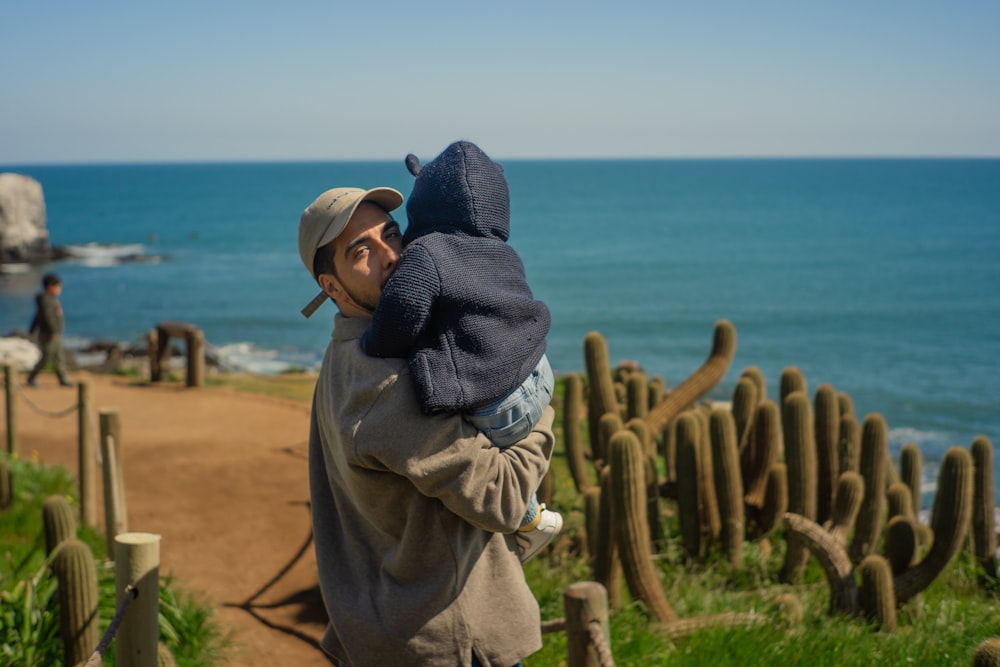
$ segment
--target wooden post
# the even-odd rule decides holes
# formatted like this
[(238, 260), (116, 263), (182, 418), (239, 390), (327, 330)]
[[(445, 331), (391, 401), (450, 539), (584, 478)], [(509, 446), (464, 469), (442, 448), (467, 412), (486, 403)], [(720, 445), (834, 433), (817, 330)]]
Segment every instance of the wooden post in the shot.
[(205, 345), (203, 332), (199, 329), (193, 327), (186, 332), (187, 372), (186, 387), (200, 387), (204, 385), (205, 362), (205, 356), (204, 349)]
[(158, 329), (154, 328), (147, 333), (148, 355), (150, 370), (150, 378), (151, 382), (156, 382), (161, 380), (162, 376), (162, 369), (160, 363), (159, 349), (161, 344), (159, 336)]
[(123, 467), (123, 460), (120, 433), (120, 423), (117, 409), (100, 411), (100, 433), (103, 464), (104, 497), (105, 513), (105, 529), (109, 558), (114, 552), (114, 540), (117, 535), (126, 532), (128, 528)]
[(592, 621), (596, 621), (601, 624), (606, 644), (610, 649), (610, 633), (607, 592), (604, 586), (597, 582), (586, 581), (572, 584), (566, 590), (563, 597), (566, 620), (568, 667), (601, 667), (600, 653), (591, 641), (589, 627)]
[(6, 436), (7, 452), (12, 457), (16, 455), (18, 450), (17, 441), (17, 430), (18, 426), (16, 396), (17, 398), (16, 375), (17, 375), (15, 367), (11, 364), (7, 364), (4, 368), (5, 381), (6, 415), (6, 424), (7, 432)]
[(80, 510), (82, 525), (97, 527), (95, 448), (92, 436), (91, 409), (92, 411), (90, 384), (86, 381), (79, 381), (78, 386), (78, 462)]
[(115, 664), (121, 667), (157, 667), (159, 593), (160, 535), (136, 532), (119, 534), (116, 538), (114, 551), (116, 588), (118, 599), (123, 597), (128, 586), (133, 586), (138, 594), (129, 607), (116, 635)]

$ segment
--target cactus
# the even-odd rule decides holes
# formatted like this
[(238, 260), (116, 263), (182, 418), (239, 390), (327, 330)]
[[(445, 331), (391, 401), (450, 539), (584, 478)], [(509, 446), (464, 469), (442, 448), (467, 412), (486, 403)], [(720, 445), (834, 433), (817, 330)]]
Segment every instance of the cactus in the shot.
[(864, 498), (856, 521), (854, 537), (849, 549), (849, 553), (853, 562), (858, 563), (867, 555), (873, 553), (881, 531), (886, 487), (885, 480), (887, 457), (887, 427), (884, 419), (879, 413), (872, 413), (866, 417), (862, 430), (861, 458), (860, 465), (865, 482)]
[(676, 421), (676, 433), (677, 449), (676, 454), (677, 476), (677, 510), (682, 542), (689, 558), (697, 558), (701, 550), (701, 518), (699, 482), (700, 437), (698, 420), (691, 412), (685, 412)]
[[(609, 413), (619, 414), (619, 407), (614, 387), (607, 343), (603, 336), (598, 331), (591, 331), (584, 336), (584, 343), (585, 363), (589, 389), (589, 408), (588, 413), (592, 449), (597, 441), (597, 428), (602, 415)], [(594, 457), (604, 459), (595, 450)]]
[(717, 409), (712, 412), (710, 419), (710, 443), (712, 454), (714, 482), (721, 521), (721, 536), (723, 549), (732, 567), (739, 568), (742, 564), (742, 551), (745, 521), (743, 503), (743, 490), (739, 467), (739, 458), (736, 436), (736, 429), (732, 413), (724, 409)]
[(582, 439), (581, 423), (583, 416), (583, 384), (581, 376), (573, 371), (566, 375), (564, 380), (563, 431), (563, 442), (569, 469), (578, 493), (583, 494), (593, 487), (586, 465), (586, 455)]
[(980, 643), (975, 652), (973, 660), (973, 667), (1000, 667), (1000, 638), (989, 638)]
[(600, 526), (601, 491), (599, 486), (593, 486), (583, 493), (584, 505), (584, 527), (586, 539), (586, 544), (589, 556), (589, 561), (592, 566), (597, 555), (600, 545), (598, 541)]
[[(785, 399), (782, 411), (782, 418), (788, 486), (788, 511), (815, 521), (816, 513), (816, 452), (811, 411), (808, 397), (801, 391), (792, 391)], [(798, 578), (808, 557), (805, 545), (793, 536), (789, 540), (784, 564), (780, 576), (783, 582), (791, 582)]]
[(609, 412), (602, 415), (598, 421), (597, 436), (596, 442), (593, 446), (595, 463), (597, 464), (599, 469), (607, 462), (609, 454), (608, 449), (610, 441), (614, 434), (623, 428), (623, 424), (620, 416), (616, 413)]
[(699, 480), (699, 502), (703, 527), (706, 531), (710, 544), (718, 539), (721, 532), (721, 519), (719, 511), (713, 471), (714, 467), (710, 438), (709, 417), (704, 409), (700, 408), (692, 410), (699, 422), (699, 466), (698, 470)]
[(903, 445), (900, 452), (900, 461), (901, 481), (909, 487), (911, 495), (912, 516), (918, 516), (920, 511), (921, 499), (922, 457), (919, 447), (913, 443), (908, 443)]
[(667, 600), (651, 560), (651, 546), (646, 508), (645, 455), (642, 444), (632, 432), (625, 430), (613, 436), (610, 445), (613, 503), (618, 550), (629, 589), (635, 599), (641, 600), (656, 619), (663, 622), (675, 621), (677, 617)]
[(0, 458), (0, 510), (8, 509), (13, 502), (13, 475), (7, 460)]
[(876, 622), (880, 630), (891, 632), (896, 630), (896, 603), (893, 586), (893, 579), (889, 564), (884, 558), (878, 555), (872, 554), (864, 558), (858, 566), (861, 578), (861, 583), (858, 599), (860, 608), (866, 618)]
[(853, 528), (864, 494), (864, 479), (857, 473), (848, 471), (841, 474), (837, 488), (828, 531), (842, 546), (846, 547), (848, 536)]
[(829, 533), (821, 528), (815, 521), (791, 512), (784, 515), (788, 533), (798, 541), (806, 545), (816, 558), (823, 570), (830, 590), (830, 614), (843, 613), (853, 615), (857, 608), (857, 585), (854, 578), (852, 564), (841, 544)]
[(667, 383), (661, 375), (654, 375), (649, 381), (647, 396), (648, 401), (646, 414), (648, 414), (648, 410), (663, 400), (667, 393)]
[(900, 574), (915, 564), (917, 555), (917, 538), (915, 528), (915, 521), (902, 515), (897, 515), (890, 519), (886, 526), (884, 552), (894, 575)]
[(839, 408), (834, 387), (824, 383), (817, 388), (814, 398), (814, 419), (817, 473), (817, 498), (816, 521), (822, 525), (830, 516), (833, 503), (833, 498), (840, 472), (838, 454), (840, 419)]
[(762, 371), (757, 366), (747, 366), (742, 372), (740, 377), (749, 379), (754, 383), (757, 390), (756, 395), (758, 404), (767, 399), (767, 388), (766, 379)]
[(808, 386), (804, 375), (798, 367), (794, 366), (788, 366), (782, 370), (779, 381), (779, 391), (780, 405), (784, 405), (785, 401), (790, 394), (796, 391), (800, 391), (804, 394), (808, 395)]
[(74, 665), (86, 661), (97, 646), (99, 639), (98, 591), (96, 567), (89, 547), (75, 538), (71, 538), (62, 542), (55, 554), (52, 564), (52, 570), (58, 581), (60, 636), (63, 644), (65, 665)]
[(839, 469), (841, 473), (846, 471), (859, 472), (860, 468), (861, 434), (862, 428), (855, 415), (851, 412), (841, 416), (838, 450)]
[(788, 626), (800, 624), (804, 618), (804, 610), (800, 599), (792, 593), (782, 593), (776, 597), (773, 603), (774, 614), (781, 623)]
[(781, 439), (780, 412), (777, 405), (773, 401), (765, 400), (758, 405), (753, 421), (753, 434), (747, 447), (741, 451), (741, 468), (745, 493), (745, 504), (759, 508), (763, 506), (768, 473), (772, 465), (777, 462)]
[(738, 451), (743, 451), (748, 445), (753, 426), (753, 420), (758, 403), (757, 394), (757, 386), (750, 377), (742, 377), (737, 383), (733, 393), (732, 408), (732, 415), (735, 423), (737, 444)]
[(65, 540), (76, 537), (77, 527), (75, 515), (66, 497), (61, 495), (52, 495), (45, 499), (42, 507), (46, 554), (50, 554)]
[(849, 414), (854, 416), (855, 410), (853, 400), (847, 392), (838, 392), (837, 396), (839, 409), (840, 410), (841, 418)]
[(991, 441), (983, 435), (979, 435), (973, 441), (970, 448), (975, 470), (974, 479), (972, 525), (972, 537), (974, 555), (981, 569), (981, 580), (985, 583), (995, 583), (997, 579), (996, 557), (997, 541), (995, 522), (995, 507), (993, 477), (993, 447)]
[(926, 588), (948, 564), (960, 549), (968, 531), (972, 516), (973, 464), (971, 454), (962, 447), (950, 447), (944, 456), (940, 470), (937, 489), (931, 515), (931, 528), (933, 532), (933, 542), (930, 550), (920, 563), (895, 577), (896, 602), (902, 604)]
[(645, 421), (640, 418), (632, 418), (625, 424), (625, 428), (634, 434), (640, 443), (643, 452), (645, 473), (647, 500), (647, 516), (649, 523), (649, 534), (654, 550), (658, 551), (662, 541), (662, 536), (660, 527), (659, 492), (659, 485), (657, 477), (655, 444)]
[(767, 535), (777, 524), (787, 511), (788, 503), (787, 469), (784, 463), (776, 463), (769, 469), (763, 505), (762, 505), (757, 524), (757, 536)]
[(896, 482), (890, 486), (886, 494), (886, 499), (888, 506), (888, 519), (898, 516), (902, 516), (913, 521), (917, 517), (913, 512), (913, 507), (912, 496), (909, 486), (902, 482)]
[(736, 349), (736, 331), (734, 326), (726, 320), (721, 320), (715, 324), (712, 350), (709, 356), (699, 369), (694, 372), (679, 385), (660, 403), (650, 410), (646, 418), (652, 432), (659, 432), (668, 422), (718, 383), (725, 374), (735, 355)]
[(612, 487), (613, 483), (609, 467), (605, 467), (600, 473), (600, 502), (596, 543), (597, 547), (592, 566), (595, 580), (605, 586), (608, 593), (608, 604), (611, 609), (621, 608), (620, 578), (621, 574), (621, 567), (614, 535), (614, 522), (616, 518), (613, 513)]
[(638, 371), (630, 374), (625, 382), (626, 394), (626, 409), (625, 414), (627, 420), (638, 418), (644, 418), (649, 410), (648, 398), (649, 390), (647, 377), (643, 372)]

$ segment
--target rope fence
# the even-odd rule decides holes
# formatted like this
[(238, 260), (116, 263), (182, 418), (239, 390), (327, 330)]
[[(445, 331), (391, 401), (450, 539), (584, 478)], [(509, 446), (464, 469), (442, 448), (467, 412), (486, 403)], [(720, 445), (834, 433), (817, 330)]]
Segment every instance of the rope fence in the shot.
[(566, 590), (563, 597), (566, 618), (542, 622), (541, 627), (542, 634), (565, 632), (567, 636), (568, 667), (616, 667), (610, 647), (610, 637), (607, 592), (604, 586), (597, 582), (585, 581), (572, 584)]
[(103, 657), (115, 635), (131, 603), (139, 594), (138, 589), (130, 585), (126, 589), (122, 600), (119, 604), (112, 620), (94, 651), (85, 663), (85, 667), (102, 667), (103, 663)]

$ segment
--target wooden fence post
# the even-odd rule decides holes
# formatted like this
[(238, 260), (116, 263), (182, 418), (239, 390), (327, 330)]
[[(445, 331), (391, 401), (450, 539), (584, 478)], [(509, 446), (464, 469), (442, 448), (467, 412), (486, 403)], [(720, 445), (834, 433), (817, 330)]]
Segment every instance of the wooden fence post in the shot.
[(162, 378), (162, 369), (160, 361), (160, 351), (161, 342), (158, 329), (154, 328), (148, 331), (147, 336), (147, 351), (150, 370), (150, 382), (159, 382)]
[(4, 366), (5, 384), (6, 412), (6, 426), (7, 430), (6, 439), (7, 453), (13, 457), (17, 454), (17, 430), (18, 426), (16, 396), (17, 398), (16, 375), (17, 375), (15, 367), (10, 363)]
[(159, 603), (160, 535), (136, 532), (119, 534), (116, 538), (114, 552), (117, 596), (124, 596), (127, 586), (133, 586), (138, 594), (128, 610), (116, 635), (115, 664), (121, 667), (158, 667), (157, 648), (159, 637), (158, 613)]
[(78, 460), (79, 488), (81, 523), (92, 528), (97, 526), (95, 457), (91, 418), (91, 394), (89, 381), (79, 381), (78, 386)]
[(120, 422), (117, 409), (107, 409), (100, 412), (100, 434), (103, 464), (104, 499), (105, 511), (105, 530), (109, 556), (114, 553), (114, 540), (117, 535), (126, 532), (128, 528), (123, 467), (123, 451), (120, 435)]
[(187, 373), (186, 384), (187, 387), (200, 387), (204, 385), (205, 365), (205, 356), (204, 349), (205, 345), (203, 332), (199, 329), (193, 328), (186, 332)]
[(601, 626), (606, 645), (610, 648), (610, 633), (607, 590), (599, 582), (585, 581), (572, 584), (566, 590), (563, 595), (566, 624), (568, 667), (600, 667), (602, 663), (598, 649), (591, 640), (589, 627), (592, 622), (597, 621)]

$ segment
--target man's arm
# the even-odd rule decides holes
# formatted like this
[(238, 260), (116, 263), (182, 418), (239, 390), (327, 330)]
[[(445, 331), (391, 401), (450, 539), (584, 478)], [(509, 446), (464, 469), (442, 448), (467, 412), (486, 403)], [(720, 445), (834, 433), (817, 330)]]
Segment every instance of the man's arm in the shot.
[[(396, 405), (407, 405), (392, 419), (365, 420), (365, 434), (358, 433), (358, 439), (383, 445), (371, 453), (381, 464), (406, 477), (426, 496), (437, 498), (451, 511), (477, 527), (493, 532), (510, 533), (518, 528), (531, 498), (547, 471), (554, 443), (552, 428), (554, 409), (547, 408), (535, 430), (523, 440), (504, 450), (494, 447), (486, 437), (457, 414), (428, 416), (421, 414), (410, 397), (409, 402), (389, 401)], [(405, 382), (396, 384), (395, 391), (404, 389)]]

